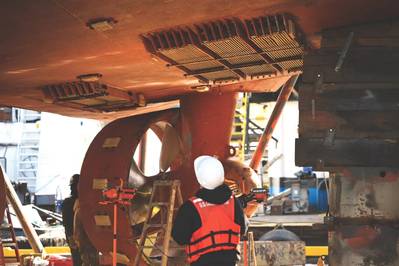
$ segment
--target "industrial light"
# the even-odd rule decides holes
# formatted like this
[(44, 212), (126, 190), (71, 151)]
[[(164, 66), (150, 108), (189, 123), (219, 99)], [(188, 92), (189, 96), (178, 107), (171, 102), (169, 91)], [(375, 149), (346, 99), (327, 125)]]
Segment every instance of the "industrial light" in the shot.
[(91, 29), (95, 30), (99, 32), (104, 32), (113, 29), (115, 23), (116, 25), (117, 21), (112, 18), (97, 18), (95, 19), (89, 20), (86, 25)]
[(210, 86), (208, 85), (198, 85), (200, 86), (195, 86), (191, 87), (191, 89), (196, 91), (199, 92), (208, 92), (210, 90)]
[(137, 94), (137, 103), (139, 107), (145, 107), (147, 103), (146, 104), (146, 100), (143, 94), (139, 93), (141, 94)]
[(98, 73), (91, 73), (89, 74), (85, 74), (77, 76), (77, 80), (78, 79), (83, 82), (95, 82), (99, 81), (102, 76), (102, 74)]

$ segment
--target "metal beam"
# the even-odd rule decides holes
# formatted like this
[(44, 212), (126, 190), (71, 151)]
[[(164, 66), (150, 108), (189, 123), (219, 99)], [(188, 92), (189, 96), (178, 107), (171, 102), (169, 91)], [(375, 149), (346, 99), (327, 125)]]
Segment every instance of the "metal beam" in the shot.
[(147, 131), (142, 137), (142, 138), (139, 145), (139, 150), (138, 165), (140, 170), (144, 173), (145, 173), (146, 154), (147, 144)]
[(253, 155), (252, 159), (249, 166), (253, 169), (257, 169), (261, 160), (263, 156), (264, 151), (268, 144), (272, 136), (275, 127), (278, 121), (286, 102), (287, 102), (295, 85), (299, 75), (294, 75), (285, 83), (277, 99), (276, 104), (272, 113), (270, 117), (267, 125), (261, 137), (260, 137), (258, 145)]

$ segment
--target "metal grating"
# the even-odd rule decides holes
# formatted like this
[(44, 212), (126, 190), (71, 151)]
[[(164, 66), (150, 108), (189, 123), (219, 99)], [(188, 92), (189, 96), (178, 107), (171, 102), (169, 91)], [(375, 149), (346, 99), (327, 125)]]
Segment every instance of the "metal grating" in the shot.
[(108, 86), (108, 85), (98, 82), (91, 82), (76, 81), (72, 82), (65, 82), (67, 83), (49, 85), (41, 88), (46, 102), (54, 103), (84, 110), (98, 112), (106, 112), (132, 108), (138, 106), (137, 96), (132, 93)]
[(220, 66), (221, 65), (214, 61), (213, 62), (210, 56), (193, 45), (187, 45), (186, 47), (174, 49), (165, 50), (161, 50), (160, 53), (176, 62), (178, 62), (183, 65), (190, 70), (194, 70), (207, 69)]
[(106, 94), (106, 86), (102, 86), (100, 83), (88, 82), (68, 82), (63, 84), (58, 84), (45, 86), (42, 90), (45, 95), (54, 102), (61, 101), (69, 101), (84, 98), (98, 97)]
[(204, 45), (217, 54), (223, 58), (224, 58), (230, 63), (234, 65), (238, 64), (242, 64), (254, 62), (259, 62), (263, 61), (261, 56), (257, 54), (251, 47), (238, 37), (233, 37), (233, 38), (205, 43)]
[(261, 17), (245, 21), (245, 24), (249, 35), (252, 41), (259, 47), (274, 61), (283, 69), (289, 72), (301, 70), (303, 65), (303, 59), (302, 59), (304, 51), (298, 40), (300, 36), (295, 30), (295, 26), (292, 20), (286, 19), (284, 15), (275, 15), (277, 16)]
[(211, 80), (217, 83), (218, 82), (225, 82), (237, 80), (240, 78), (238, 76), (233, 74), (231, 71), (227, 70), (223, 71), (216, 71), (211, 73), (203, 74), (201, 75), (208, 80)]
[(285, 15), (277, 15), (254, 18), (243, 21), (236, 19), (226, 19), (195, 25), (191, 27), (179, 28), (158, 32), (151, 33), (141, 36), (148, 51), (168, 62), (168, 66), (177, 67), (185, 72), (185, 76), (194, 76), (203, 81), (216, 83), (257, 77), (276, 76), (294, 71), (301, 71), (303, 64), (303, 58), (304, 49), (301, 41), (301, 35), (293, 21)]

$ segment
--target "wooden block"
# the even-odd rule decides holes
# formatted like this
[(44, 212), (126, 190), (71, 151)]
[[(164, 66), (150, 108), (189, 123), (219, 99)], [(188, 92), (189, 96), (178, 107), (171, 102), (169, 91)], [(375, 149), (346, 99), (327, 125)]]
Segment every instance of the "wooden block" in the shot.
[(309, 84), (301, 85), (299, 97), (299, 109), (304, 111), (313, 109), (317, 111), (321, 110), (326, 111), (347, 111), (351, 110), (358, 111), (362, 110), (377, 111), (399, 110), (399, 83), (393, 83), (385, 84), (381, 83), (374, 86), (370, 85), (365, 89), (363, 85), (349, 84), (324, 84), (318, 89), (314, 86)]
[(343, 47), (345, 43), (350, 32), (353, 32), (354, 35), (352, 43), (353, 47), (365, 46), (380, 47), (390, 47), (394, 46), (395, 47), (399, 46), (399, 21), (387, 21), (389, 22), (369, 23), (365, 24), (326, 30), (322, 32), (321, 48), (336, 48)]
[(349, 138), (357, 138), (361, 137), (376, 138), (399, 138), (399, 84), (394, 83), (384, 84), (382, 83), (378, 85), (384, 88), (364, 89), (358, 88), (356, 84), (352, 84), (347, 84), (333, 85), (317, 89), (313, 84), (306, 84), (301, 87), (299, 91), (299, 108), (300, 112), (299, 121), (299, 132), (301, 137), (317, 137), (324, 138), (330, 129), (333, 129), (336, 137)]
[(283, 214), (284, 206), (284, 201), (280, 200), (276, 199), (278, 200), (274, 200), (271, 205), (271, 215), (281, 215)]
[(399, 137), (399, 110), (395, 111), (338, 111), (334, 112), (326, 111), (316, 111), (313, 115), (312, 111), (301, 111), (299, 119), (299, 135), (302, 137), (323, 137), (332, 129), (335, 133), (335, 137), (350, 138), (366, 137), (369, 138), (386, 138), (390, 139)]
[(399, 82), (399, 75), (397, 75), (397, 70), (399, 59), (399, 49), (353, 49), (349, 51), (339, 72), (335, 72), (335, 67), (338, 61), (340, 50), (311, 52), (304, 57), (304, 70), (302, 78), (304, 83), (335, 83), (380, 82), (380, 83), (395, 82)]
[(388, 142), (383, 140), (373, 139), (336, 139), (332, 141), (328, 141), (325, 139), (306, 139), (302, 138), (296, 140), (295, 157), (296, 166), (311, 166), (318, 170), (322, 170), (331, 167), (343, 167), (347, 166), (360, 167), (397, 167), (399, 164), (399, 146), (398, 142)]

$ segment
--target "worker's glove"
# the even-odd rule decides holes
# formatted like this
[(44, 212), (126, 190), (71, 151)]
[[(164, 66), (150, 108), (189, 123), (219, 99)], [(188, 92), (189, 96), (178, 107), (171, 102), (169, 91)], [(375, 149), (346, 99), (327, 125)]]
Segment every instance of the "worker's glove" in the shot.
[(78, 247), (77, 242), (71, 237), (72, 238), (68, 238), (68, 246), (72, 249), (77, 249)]
[(250, 194), (243, 194), (237, 198), (239, 202), (240, 202), (243, 209), (246, 208), (248, 203), (254, 200), (254, 194), (252, 193), (248, 193)]

